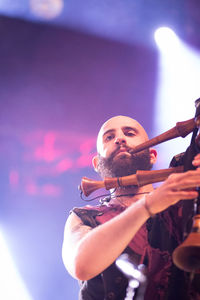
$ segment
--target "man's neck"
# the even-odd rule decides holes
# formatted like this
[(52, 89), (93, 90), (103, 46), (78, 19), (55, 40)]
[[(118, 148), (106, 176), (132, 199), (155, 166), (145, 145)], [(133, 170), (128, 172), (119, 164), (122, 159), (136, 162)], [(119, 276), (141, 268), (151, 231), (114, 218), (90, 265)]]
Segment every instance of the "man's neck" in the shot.
[(144, 195), (149, 193), (153, 191), (153, 187), (151, 184), (140, 187), (135, 187), (117, 188), (115, 192), (112, 194), (112, 198), (109, 203), (112, 204), (120, 204), (127, 207), (143, 197)]

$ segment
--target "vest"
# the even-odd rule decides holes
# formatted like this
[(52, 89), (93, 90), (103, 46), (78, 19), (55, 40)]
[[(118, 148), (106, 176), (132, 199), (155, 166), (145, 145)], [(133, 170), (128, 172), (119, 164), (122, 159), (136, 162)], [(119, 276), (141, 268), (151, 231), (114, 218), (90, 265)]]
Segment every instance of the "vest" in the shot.
[[(180, 203), (174, 206), (150, 219), (143, 225), (131, 241), (128, 246), (123, 252), (130, 254), (132, 261), (136, 264), (145, 264), (147, 268), (147, 274), (148, 282), (145, 293), (144, 300), (178, 300), (176, 299), (186, 300), (199, 299), (193, 288), (191, 288), (189, 281), (189, 274), (180, 270), (173, 264), (171, 256), (173, 251), (182, 240), (182, 230), (181, 226), (182, 208)], [(114, 263), (97, 276), (87, 281), (81, 281), (79, 299), (82, 300), (120, 300), (125, 299), (128, 280), (116, 266)], [(93, 207), (89, 205), (81, 208), (74, 208), (72, 211), (81, 219), (84, 224), (93, 228), (106, 222), (122, 212), (125, 208), (119, 205), (109, 205), (101, 205)], [(199, 284), (197, 284), (200, 293)]]

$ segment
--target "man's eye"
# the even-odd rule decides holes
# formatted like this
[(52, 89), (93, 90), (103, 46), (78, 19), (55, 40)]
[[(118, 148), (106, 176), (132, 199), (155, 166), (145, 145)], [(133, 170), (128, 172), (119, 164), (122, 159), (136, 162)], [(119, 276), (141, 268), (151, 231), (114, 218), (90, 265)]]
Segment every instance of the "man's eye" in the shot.
[(130, 131), (125, 134), (128, 136), (135, 136), (135, 133), (132, 131)]
[(113, 135), (108, 135), (107, 137), (106, 135), (105, 141), (110, 141), (113, 137)]

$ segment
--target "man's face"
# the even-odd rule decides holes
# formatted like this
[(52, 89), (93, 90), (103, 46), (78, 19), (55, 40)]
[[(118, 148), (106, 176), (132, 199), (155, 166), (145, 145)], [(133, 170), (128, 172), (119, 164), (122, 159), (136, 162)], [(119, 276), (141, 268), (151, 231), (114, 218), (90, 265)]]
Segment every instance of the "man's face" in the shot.
[(152, 165), (150, 161), (150, 157), (149, 150), (145, 150), (141, 152), (135, 154), (131, 154), (131, 150), (136, 146), (148, 140), (148, 136), (142, 126), (136, 121), (130, 118), (122, 116), (117, 116), (107, 121), (102, 127), (99, 133), (97, 141), (98, 159), (98, 163), (96, 167), (97, 170), (103, 178), (106, 177), (118, 177), (130, 175), (136, 173), (137, 170), (147, 170), (151, 169)]

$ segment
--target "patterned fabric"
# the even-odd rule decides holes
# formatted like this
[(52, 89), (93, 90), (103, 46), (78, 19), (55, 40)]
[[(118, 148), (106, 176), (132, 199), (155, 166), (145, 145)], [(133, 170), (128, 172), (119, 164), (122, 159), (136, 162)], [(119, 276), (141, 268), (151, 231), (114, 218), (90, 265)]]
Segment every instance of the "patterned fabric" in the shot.
[[(181, 224), (182, 210), (181, 203), (150, 219), (141, 227), (124, 252), (129, 254), (135, 264), (139, 264), (143, 263), (147, 266), (148, 282), (145, 294), (145, 300), (175, 300), (179, 299), (184, 300), (199, 299), (194, 292), (189, 289), (189, 276), (175, 267), (172, 261), (171, 255), (173, 251), (182, 239), (181, 230)], [(125, 298), (126, 294), (126, 290), (128, 282), (124, 275), (116, 268), (115, 264), (113, 264), (101, 274), (94, 278), (85, 282), (80, 283), (81, 286), (79, 299), (84, 300), (97, 300), (110, 299), (121, 300)], [(86, 225), (93, 227), (93, 228), (108, 221), (123, 211), (124, 207), (117, 205), (109, 205), (94, 206), (88, 206), (81, 208), (74, 208), (73, 211), (82, 221)], [(192, 293), (194, 293), (194, 298), (192, 297)]]

